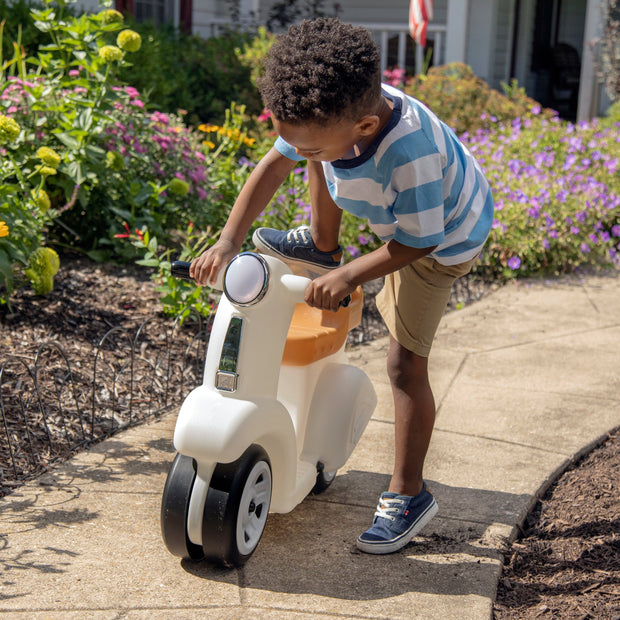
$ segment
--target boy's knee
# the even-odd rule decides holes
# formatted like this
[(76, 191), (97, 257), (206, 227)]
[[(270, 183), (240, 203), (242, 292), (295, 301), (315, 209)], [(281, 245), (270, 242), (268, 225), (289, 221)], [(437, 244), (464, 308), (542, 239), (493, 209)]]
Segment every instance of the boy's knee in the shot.
[(403, 388), (411, 384), (412, 381), (419, 384), (421, 382), (428, 382), (428, 360), (406, 349), (397, 343), (392, 343), (387, 360), (387, 371), (390, 382), (394, 387)]

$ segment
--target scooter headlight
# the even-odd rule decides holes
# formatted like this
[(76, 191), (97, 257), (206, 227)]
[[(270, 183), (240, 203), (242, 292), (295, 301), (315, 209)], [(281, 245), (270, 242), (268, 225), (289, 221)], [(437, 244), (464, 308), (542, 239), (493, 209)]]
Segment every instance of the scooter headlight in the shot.
[(261, 300), (267, 291), (269, 279), (269, 266), (263, 257), (257, 254), (249, 252), (244, 252), (232, 259), (226, 270), (224, 278), (224, 293), (231, 303), (243, 306), (250, 306)]

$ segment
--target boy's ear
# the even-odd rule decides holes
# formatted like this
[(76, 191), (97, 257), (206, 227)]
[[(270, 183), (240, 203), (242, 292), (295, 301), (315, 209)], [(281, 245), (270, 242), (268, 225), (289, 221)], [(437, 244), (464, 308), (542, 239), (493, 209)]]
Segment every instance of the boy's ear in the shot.
[(357, 128), (361, 135), (370, 135), (375, 132), (378, 127), (380, 123), (380, 116), (373, 114), (368, 114), (359, 119), (356, 124)]

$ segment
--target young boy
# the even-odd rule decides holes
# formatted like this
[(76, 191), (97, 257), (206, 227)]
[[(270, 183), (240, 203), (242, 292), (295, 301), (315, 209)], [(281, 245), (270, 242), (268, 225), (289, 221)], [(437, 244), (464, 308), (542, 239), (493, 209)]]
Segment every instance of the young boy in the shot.
[[(418, 101), (381, 82), (378, 51), (367, 30), (332, 19), (319, 19), (294, 25), (276, 41), (266, 59), (264, 76), (258, 85), (279, 136), (274, 146), (258, 164), (240, 193), (217, 243), (192, 263), (191, 273), (198, 284), (210, 283), (239, 250), (251, 226), (298, 161), (307, 159), (311, 206), (310, 226), (284, 232), (261, 228), (252, 237), (258, 249), (316, 274), (305, 295), (309, 305), (335, 311), (340, 301), (362, 283), (385, 276), (385, 285), (376, 303), (389, 329), (388, 372), (393, 393), (395, 416), (395, 464), (388, 491), (381, 495), (371, 528), (359, 536), (356, 546), (364, 552), (380, 554), (393, 552), (405, 546), (437, 512), (437, 504), (423, 481), (423, 466), (434, 424), (435, 406), (428, 378), (427, 361), (436, 329), (447, 304), (454, 279), (467, 274), (483, 247), (494, 215), (490, 189), (478, 164), (449, 128)], [(344, 265), (338, 239), (342, 209), (366, 219), (385, 245)]]

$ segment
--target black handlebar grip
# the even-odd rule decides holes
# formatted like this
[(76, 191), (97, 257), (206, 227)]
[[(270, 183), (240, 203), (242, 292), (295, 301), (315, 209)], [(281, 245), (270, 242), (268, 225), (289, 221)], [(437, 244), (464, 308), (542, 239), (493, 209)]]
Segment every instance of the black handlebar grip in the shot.
[(342, 299), (339, 303), (339, 307), (343, 307), (344, 308), (348, 307), (351, 301), (351, 295), (348, 295)]
[(191, 281), (192, 279), (190, 275), (190, 267), (191, 263), (183, 261), (173, 261), (171, 264), (171, 275), (177, 278)]

